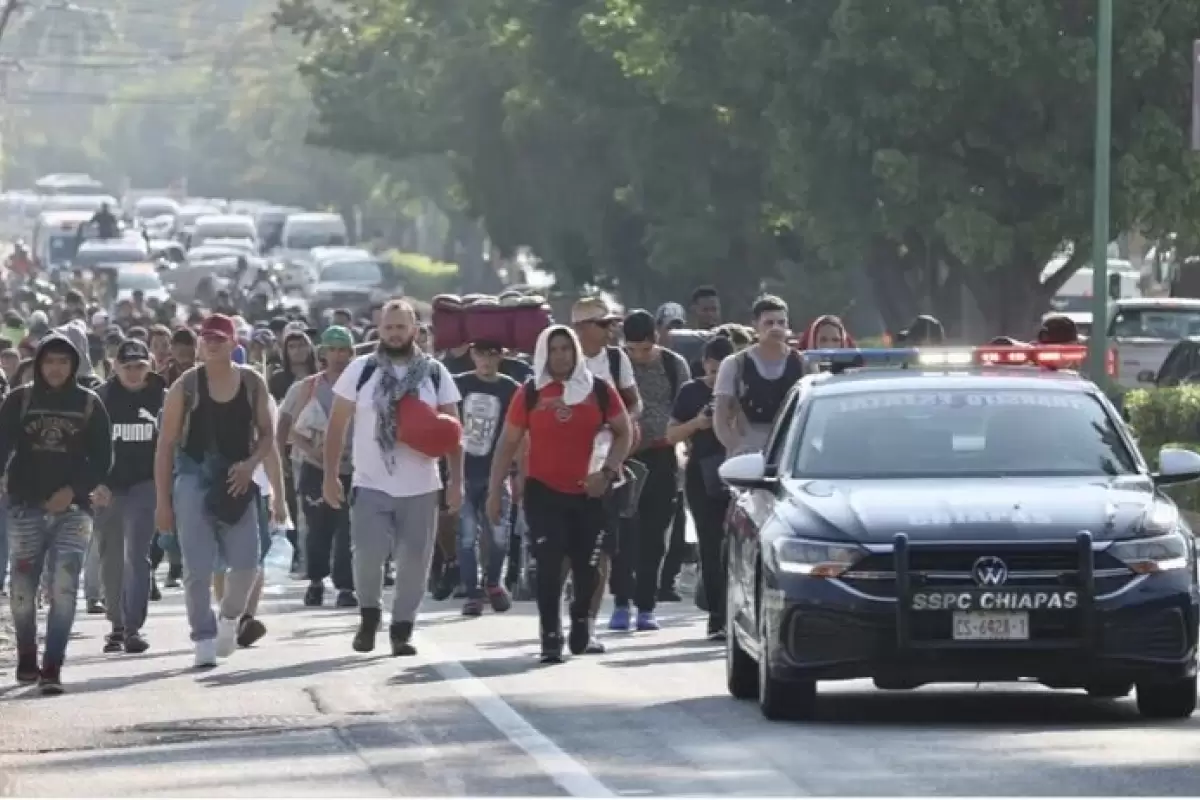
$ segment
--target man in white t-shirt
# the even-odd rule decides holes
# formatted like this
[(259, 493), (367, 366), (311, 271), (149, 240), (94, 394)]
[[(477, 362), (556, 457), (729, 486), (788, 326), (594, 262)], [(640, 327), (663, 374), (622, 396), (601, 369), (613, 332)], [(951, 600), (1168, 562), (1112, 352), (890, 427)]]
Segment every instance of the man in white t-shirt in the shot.
[[(384, 307), (379, 328), (379, 344), (376, 353), (356, 357), (333, 385), (334, 399), (324, 445), (323, 498), (336, 509), (346, 501), (338, 473), (347, 427), (353, 418), (351, 534), (354, 577), (360, 605), (360, 627), (352, 644), (357, 652), (371, 652), (379, 625), (385, 561), (393, 555), (397, 569), (389, 633), (393, 655), (416, 655), (411, 637), (433, 551), (442, 482), (437, 461), (396, 441), (396, 408), (401, 398), (414, 393), (426, 404), (456, 418), (461, 397), (451, 374), (441, 363), (414, 345), (419, 329), (412, 306), (402, 300), (392, 300)], [(457, 513), (462, 501), (463, 464), (461, 447), (448, 454), (449, 477), (445, 489), (445, 500), (450, 512)]]

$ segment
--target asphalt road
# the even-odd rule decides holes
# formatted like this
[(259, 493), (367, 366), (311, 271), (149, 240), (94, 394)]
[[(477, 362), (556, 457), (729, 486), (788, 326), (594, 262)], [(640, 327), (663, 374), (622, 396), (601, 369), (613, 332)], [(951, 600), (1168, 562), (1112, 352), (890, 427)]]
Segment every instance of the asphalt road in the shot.
[(101, 654), (102, 620), (82, 616), (64, 674), (68, 695), (46, 699), (14, 686), (8, 662), (0, 679), (0, 794), (31, 796), (403, 796), (520, 795), (637, 796), (657, 794), (754, 795), (1192, 795), (1200, 785), (1200, 722), (1146, 725), (1128, 701), (1102, 702), (1034, 687), (966, 686), (884, 694), (864, 682), (824, 686), (818, 721), (806, 724), (769, 724), (752, 704), (732, 700), (724, 691), (722, 649), (703, 641), (703, 617), (686, 603), (662, 608), (662, 632), (604, 636), (610, 652), (546, 668), (537, 664), (533, 608), (524, 602), (505, 615), (464, 620), (453, 603), (429, 604), (419, 627), (420, 656), (404, 660), (356, 654), (349, 648), (355, 613), (300, 607), (298, 586), (277, 587), (262, 616), (271, 628), (267, 639), (210, 671), (194, 672), (178, 589), (153, 606), (147, 634), (154, 648), (143, 656)]

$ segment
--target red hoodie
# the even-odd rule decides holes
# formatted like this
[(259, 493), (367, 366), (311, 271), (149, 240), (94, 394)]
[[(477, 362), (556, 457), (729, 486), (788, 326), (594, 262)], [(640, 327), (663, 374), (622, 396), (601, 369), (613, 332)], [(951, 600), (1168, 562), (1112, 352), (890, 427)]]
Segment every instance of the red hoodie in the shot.
[(807, 330), (798, 340), (797, 347), (801, 351), (813, 349), (817, 331), (822, 325), (833, 325), (842, 331), (844, 342), (843, 347), (852, 348), (856, 347), (854, 339), (848, 332), (844, 324), (839, 317), (832, 315), (824, 315), (818, 317), (812, 322)]

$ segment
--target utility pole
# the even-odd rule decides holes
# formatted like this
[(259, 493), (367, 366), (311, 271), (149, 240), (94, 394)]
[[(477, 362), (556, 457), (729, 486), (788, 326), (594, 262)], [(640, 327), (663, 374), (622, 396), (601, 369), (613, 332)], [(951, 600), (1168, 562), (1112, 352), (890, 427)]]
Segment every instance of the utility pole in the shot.
[(1088, 371), (1090, 379), (1102, 387), (1109, 383), (1106, 367), (1108, 338), (1108, 248), (1110, 232), (1110, 186), (1112, 87), (1113, 0), (1097, 0), (1097, 60), (1094, 169), (1093, 245), (1093, 328), (1088, 343)]

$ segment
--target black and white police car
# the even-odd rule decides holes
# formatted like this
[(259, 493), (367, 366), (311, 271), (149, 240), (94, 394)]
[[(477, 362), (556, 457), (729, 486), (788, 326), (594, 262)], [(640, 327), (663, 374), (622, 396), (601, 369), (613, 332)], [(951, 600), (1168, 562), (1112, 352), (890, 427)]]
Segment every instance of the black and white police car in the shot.
[(1138, 709), (1147, 718), (1183, 718), (1193, 714), (1197, 699), (1198, 588), (1193, 535), (1161, 487), (1200, 479), (1200, 453), (1164, 448), (1152, 473), (1118, 413), (1096, 386), (1072, 373), (1004, 367), (916, 368), (809, 375), (791, 390), (763, 452), (732, 457), (721, 467), (721, 477), (738, 492), (728, 516), (727, 661), (728, 690), (737, 698), (755, 698), (770, 719), (803, 719), (815, 713), (818, 681), (871, 678), (880, 689), (909, 689), (930, 683), (1034, 680), (1050, 687), (1084, 689), (1093, 697), (1122, 698), (1136, 687)]

